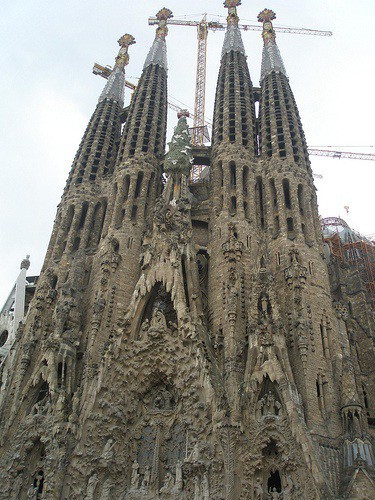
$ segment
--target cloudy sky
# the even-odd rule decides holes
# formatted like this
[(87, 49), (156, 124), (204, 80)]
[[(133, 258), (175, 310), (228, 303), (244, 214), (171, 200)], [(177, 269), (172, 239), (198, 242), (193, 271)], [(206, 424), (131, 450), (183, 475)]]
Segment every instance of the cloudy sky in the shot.
[[(112, 65), (118, 49), (117, 39), (127, 31), (135, 36), (138, 43), (130, 48), (130, 63), (127, 69), (127, 79), (136, 83), (156, 29), (148, 26), (147, 19), (164, 6), (170, 8), (176, 18), (199, 20), (206, 11), (208, 19), (225, 21), (226, 11), (221, 0), (170, 0), (164, 4), (154, 0), (105, 0), (3, 0), (0, 21), (1, 98), (0, 117), (0, 160), (1, 164), (0, 201), (0, 303), (4, 302), (17, 276), (20, 262), (28, 252), (31, 256), (30, 275), (39, 273), (47, 246), (57, 206), (77, 147), (105, 82), (91, 73), (93, 62)], [(269, 0), (265, 3), (252, 0), (244, 0), (238, 10), (242, 23), (255, 22), (258, 13), (266, 6), (278, 14), (274, 25), (311, 28), (333, 31), (333, 38), (279, 34), (277, 39), (299, 108), (309, 146), (337, 146), (348, 151), (375, 153), (374, 117), (375, 113), (375, 4), (374, 0), (363, 0), (359, 3), (352, 0)], [(313, 170), (324, 177), (316, 180), (320, 213), (323, 217), (341, 215), (356, 229), (366, 235), (375, 234), (372, 199), (374, 195), (375, 162), (329, 159), (311, 156)], [(192, 107), (194, 102), (196, 44), (196, 32), (194, 27), (171, 27), (168, 35), (169, 95), (171, 100)], [(213, 104), (223, 32), (210, 32), (208, 46), (207, 93), (206, 116), (212, 119)], [(258, 86), (262, 44), (260, 32), (246, 31), (243, 36), (253, 83)], [(175, 111), (169, 114), (169, 138), (176, 121)], [(349, 216), (345, 212), (345, 205), (349, 206)]]

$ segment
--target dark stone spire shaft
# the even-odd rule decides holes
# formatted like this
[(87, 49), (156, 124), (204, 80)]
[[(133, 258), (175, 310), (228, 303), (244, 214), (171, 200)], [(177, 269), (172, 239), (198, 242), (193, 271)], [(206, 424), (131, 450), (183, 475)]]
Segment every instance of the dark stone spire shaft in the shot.
[(280, 53), (276, 43), (275, 34), (271, 21), (276, 17), (273, 11), (266, 9), (257, 16), (259, 21), (263, 23), (263, 37), (264, 43), (262, 60), (261, 79), (260, 122), (260, 146), (262, 158), (270, 158), (276, 156), (280, 158), (287, 158), (306, 169), (310, 172), (310, 165), (305, 138), (298, 110)]
[(215, 147), (222, 143), (232, 143), (247, 148), (252, 154), (257, 155), (257, 146), (255, 126), (255, 114), (253, 90), (241, 35), (238, 25), (238, 18), (236, 10), (237, 3), (226, 2), (229, 11), (228, 18), (228, 25), (223, 46), (221, 63), (216, 91), (213, 133), (213, 146)]
[(113, 171), (117, 151), (116, 146), (120, 138), (121, 130), (120, 114), (123, 106), (125, 73), (123, 68), (129, 63), (128, 47), (136, 42), (132, 35), (126, 34), (119, 39), (120, 50), (113, 70), (110, 75), (93, 114), (86, 129), (75, 157), (67, 183), (67, 189), (70, 184), (80, 184), (86, 181), (92, 182)]
[(168, 31), (166, 24), (168, 18), (173, 16), (170, 10), (163, 8), (157, 15), (159, 23), (153, 44), (146, 59), (141, 77), (131, 103), (128, 117), (121, 141), (118, 159), (119, 165), (127, 159), (143, 154), (161, 159), (164, 153), (166, 133), (167, 103), (167, 77), (166, 38)]

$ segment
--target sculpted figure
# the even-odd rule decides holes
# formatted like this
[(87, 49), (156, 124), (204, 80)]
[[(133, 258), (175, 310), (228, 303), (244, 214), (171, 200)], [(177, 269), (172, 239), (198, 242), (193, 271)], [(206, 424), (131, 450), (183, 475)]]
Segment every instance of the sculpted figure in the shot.
[(254, 483), (254, 500), (259, 500), (263, 499), (263, 495), (264, 491), (263, 492), (262, 482), (261, 478), (257, 478), (255, 482)]
[(256, 405), (256, 418), (259, 419), (262, 417), (263, 413), (264, 400), (263, 398), (259, 400)]
[(139, 469), (139, 465), (137, 461), (135, 460), (133, 463), (132, 468), (131, 487), (131, 489), (138, 489), (139, 479), (139, 475), (138, 471)]
[(113, 455), (113, 449), (115, 444), (114, 440), (110, 438), (105, 445), (102, 453), (101, 458), (105, 460), (109, 460), (112, 459)]
[(281, 498), (281, 493), (279, 494), (276, 489), (276, 487), (273, 487), (270, 493), (269, 494), (269, 498), (272, 499), (277, 499)]
[(146, 489), (147, 490), (149, 486), (150, 480), (150, 468), (151, 467), (147, 466), (145, 467), (145, 471), (142, 483), (142, 489)]
[(182, 464), (180, 460), (178, 460), (176, 466), (176, 471), (175, 488), (177, 491), (181, 491), (183, 486), (182, 471)]
[(160, 493), (164, 493), (171, 492), (172, 489), (174, 485), (174, 479), (171, 473), (169, 472), (168, 471), (165, 477), (163, 486), (160, 490)]
[(202, 481), (202, 496), (203, 500), (209, 500), (210, 498), (209, 489), (209, 485), (208, 478), (206, 474), (204, 474)]
[(93, 500), (94, 498), (94, 494), (99, 480), (96, 474), (94, 474), (94, 475), (90, 477), (87, 486), (86, 491), (85, 500)]
[(198, 476), (195, 476), (194, 479), (194, 500), (201, 500), (201, 494), (200, 481)]
[(37, 487), (35, 487), (34, 488), (33, 483), (28, 490), (27, 493), (27, 498), (33, 499), (37, 499), (37, 493), (38, 495)]
[(190, 455), (188, 459), (189, 462), (199, 462), (200, 458), (199, 442), (196, 442)]
[(160, 309), (156, 308), (153, 311), (151, 321), (151, 327), (157, 330), (163, 331), (167, 330), (167, 325), (165, 317), (163, 313)]
[(294, 484), (292, 479), (291, 476), (288, 475), (286, 479), (286, 485), (283, 491), (283, 500), (287, 500), (292, 499), (292, 494), (295, 488), (294, 489)]
[(100, 500), (109, 500), (112, 498), (111, 495), (111, 490), (112, 486), (109, 479), (108, 479), (104, 482), (101, 494)]

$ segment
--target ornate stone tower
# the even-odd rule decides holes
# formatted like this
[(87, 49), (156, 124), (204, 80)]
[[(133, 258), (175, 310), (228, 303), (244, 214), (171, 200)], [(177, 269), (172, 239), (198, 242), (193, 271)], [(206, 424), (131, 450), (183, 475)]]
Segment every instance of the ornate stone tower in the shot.
[[(374, 498), (372, 428), (375, 419), (373, 315), (360, 281), (337, 263), (324, 254), (313, 180), (302, 125), (271, 23), (276, 15), (267, 8), (259, 14), (264, 42), (260, 89), (253, 89), (236, 12), (241, 0), (225, 0), (228, 16), (216, 93), (209, 179), (192, 184), (189, 174), (198, 154), (190, 142), (185, 110), (181, 113), (166, 155), (165, 148), (167, 97), (166, 34), (171, 11), (164, 7), (157, 15), (160, 24), (129, 108), (123, 109), (124, 68), (129, 62), (128, 49), (135, 39), (125, 34), (119, 41), (121, 50), (76, 154), (59, 209), (47, 254), (30, 310), (18, 329), (11, 368), (7, 367), (7, 381), (1, 388), (1, 498), (112, 499), (261, 499)], [(260, 95), (258, 117), (255, 102)]]

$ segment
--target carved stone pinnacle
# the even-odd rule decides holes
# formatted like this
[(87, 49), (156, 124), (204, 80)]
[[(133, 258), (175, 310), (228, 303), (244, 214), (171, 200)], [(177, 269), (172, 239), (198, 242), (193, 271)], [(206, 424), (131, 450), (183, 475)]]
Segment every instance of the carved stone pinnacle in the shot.
[(269, 22), (275, 19), (276, 19), (276, 15), (274, 11), (271, 10), (266, 8), (261, 12), (259, 13), (257, 18), (259, 22)]
[(165, 20), (165, 21), (170, 18), (173, 17), (172, 11), (169, 9), (164, 7), (156, 14), (156, 18), (160, 21)]
[(135, 39), (132, 35), (128, 34), (124, 34), (118, 41), (118, 44), (122, 47), (124, 48), (136, 43)]

